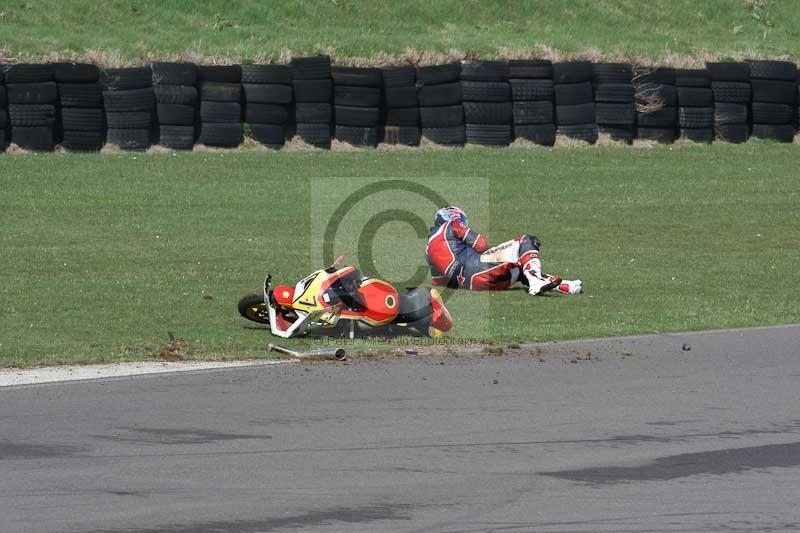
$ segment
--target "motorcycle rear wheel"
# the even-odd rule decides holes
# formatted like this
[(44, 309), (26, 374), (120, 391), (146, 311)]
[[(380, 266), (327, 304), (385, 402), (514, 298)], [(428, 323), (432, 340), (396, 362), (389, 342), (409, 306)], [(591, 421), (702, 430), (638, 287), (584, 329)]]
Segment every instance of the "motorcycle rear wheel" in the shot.
[(246, 295), (241, 298), (238, 304), (238, 310), (241, 316), (251, 321), (263, 324), (270, 324), (268, 306), (265, 304), (263, 294), (258, 292), (254, 292)]

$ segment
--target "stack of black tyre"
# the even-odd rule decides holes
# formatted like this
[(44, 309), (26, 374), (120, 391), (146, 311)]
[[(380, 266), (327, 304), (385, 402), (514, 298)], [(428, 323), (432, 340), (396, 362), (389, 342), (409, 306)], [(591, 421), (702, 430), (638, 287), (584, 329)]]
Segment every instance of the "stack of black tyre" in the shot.
[(382, 69), (383, 94), (385, 103), (384, 126), (382, 141), (388, 144), (398, 144), (410, 146), (419, 146), (421, 135), (420, 131), (419, 104), (416, 83), (416, 69), (410, 65), (400, 67), (389, 67)]
[(795, 129), (800, 131), (800, 70), (799, 68), (797, 79), (797, 99), (798, 105), (795, 115)]
[(288, 65), (270, 64), (250, 64), (241, 66), (241, 79), (244, 93), (245, 111), (245, 121), (248, 125), (249, 136), (259, 143), (273, 149), (281, 149), (291, 131), (292, 104), (293, 100), (292, 77), (291, 69)]
[(678, 122), (677, 93), (675, 85), (675, 72), (674, 68), (652, 67), (643, 67), (635, 71), (634, 81), (637, 110), (637, 138), (665, 143), (675, 142)]
[[(203, 81), (200, 85), (199, 97), (200, 101), (200, 129), (197, 142), (202, 145), (216, 147), (238, 147), (243, 141), (242, 85), (238, 82), (223, 81)], [(233, 71), (219, 75), (226, 76), (241, 76), (240, 71)]]
[(487, 146), (508, 146), (513, 139), (511, 89), (509, 82), (509, 64), (505, 61), (467, 61), (462, 63), (460, 75), (465, 124), (466, 143)]
[(596, 120), (592, 81), (593, 73), (591, 61), (572, 61), (553, 64), (553, 74), (556, 123), (558, 134), (573, 139), (593, 143), (597, 142), (598, 132)]
[(381, 69), (376, 68), (333, 66), (332, 72), (335, 108), (334, 112), (335, 130), (335, 138), (339, 141), (345, 142), (355, 146), (377, 146), (381, 113), (382, 89), (383, 82)]
[(776, 140), (782, 142), (792, 142), (794, 135), (795, 114), (797, 103), (797, 68), (794, 63), (785, 61), (748, 61), (751, 87), (752, 137)]
[(723, 62), (719, 63), (707, 63), (706, 67), (710, 74), (712, 91), (714, 96), (714, 124), (715, 138), (724, 142), (739, 143), (747, 141), (749, 134), (749, 106), (751, 91), (749, 80), (749, 68), (746, 63), (732, 62)]
[(6, 91), (4, 83), (4, 65), (0, 65), (0, 151), (4, 151), (7, 145), (9, 137), (8, 132), (9, 124), (7, 110), (7, 102)]
[(677, 94), (679, 138), (697, 142), (712, 143), (714, 136), (714, 101), (710, 75), (707, 69), (676, 69), (675, 76)]
[(195, 126), (196, 122), (196, 109), (198, 100), (197, 89), (197, 67), (191, 63), (152, 62), (151, 66), (152, 70), (153, 87), (155, 96), (159, 131), (159, 144), (172, 149), (181, 150), (189, 150), (193, 148), (196, 136)]
[(331, 108), (332, 96), (331, 65), (329, 56), (294, 57), (291, 62), (292, 78), (295, 106), (296, 136), (305, 143), (320, 148), (329, 149), (331, 145), (331, 124), (332, 112)]
[(8, 102), (8, 113), (11, 126), (11, 141), (22, 148), (35, 151), (50, 151), (55, 143), (58, 93), (51, 64), (17, 64), (5, 66), (6, 97)]
[(527, 140), (541, 145), (552, 146), (555, 141), (556, 133), (554, 109), (553, 72), (553, 66), (550, 60), (509, 60), (509, 71), (512, 100), (512, 109), (514, 137)]
[(420, 106), (420, 119), (422, 136), (434, 143), (446, 146), (463, 146), (466, 142), (464, 116), (462, 102), (462, 89), (459, 81), (461, 65), (458, 61), (446, 64), (420, 67), (417, 72), (418, 97)]
[(152, 72), (150, 67), (134, 67), (132, 68), (115, 68), (102, 71), (100, 76), (107, 127), (106, 142), (124, 150), (137, 151), (146, 150), (152, 142), (155, 110), (155, 100), (152, 84)]
[(61, 136), (61, 146), (68, 151), (99, 151), (104, 144), (106, 131), (102, 92), (99, 82), (99, 70), (95, 65), (82, 63), (59, 63), (54, 65), (54, 77), (58, 86), (60, 108)]
[(633, 82), (633, 70), (631, 65), (626, 63), (593, 63), (592, 68), (596, 118), (599, 132), (609, 135), (612, 140), (631, 143), (635, 136), (636, 124), (636, 111)]

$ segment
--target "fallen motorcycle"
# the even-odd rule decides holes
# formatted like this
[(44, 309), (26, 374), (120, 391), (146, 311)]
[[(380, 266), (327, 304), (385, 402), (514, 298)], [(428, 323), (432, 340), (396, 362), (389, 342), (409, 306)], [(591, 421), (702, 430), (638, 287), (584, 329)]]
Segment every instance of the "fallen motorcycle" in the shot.
[(241, 298), (238, 304), (239, 313), (245, 318), (258, 323), (269, 324), (273, 335), (284, 338), (296, 337), (310, 334), (339, 337), (404, 335), (438, 337), (452, 329), (452, 319), (436, 289), (421, 287), (399, 293), (389, 282), (364, 276), (353, 266), (339, 268), (340, 258), (331, 266), (314, 272), (298, 282), (295, 286), (279, 285), (273, 288), (271, 275), (266, 276), (262, 291), (248, 294)]

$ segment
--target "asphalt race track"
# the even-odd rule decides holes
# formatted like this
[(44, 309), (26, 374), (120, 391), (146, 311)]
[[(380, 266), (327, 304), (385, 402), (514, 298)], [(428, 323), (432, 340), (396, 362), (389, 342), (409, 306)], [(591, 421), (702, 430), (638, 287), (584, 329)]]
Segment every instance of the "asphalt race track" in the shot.
[(0, 528), (1, 532), (144, 532), (197, 533), (287, 531), (456, 532), (601, 531), (796, 531), (800, 524), (800, 325), (551, 344), (486, 356), (410, 356), (345, 363), (325, 362), (0, 388)]

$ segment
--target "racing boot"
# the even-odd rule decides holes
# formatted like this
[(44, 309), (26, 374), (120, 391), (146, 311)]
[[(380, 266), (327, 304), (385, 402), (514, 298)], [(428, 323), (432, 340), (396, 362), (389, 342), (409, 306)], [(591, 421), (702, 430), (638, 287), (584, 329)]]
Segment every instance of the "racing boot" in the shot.
[(452, 318), (448, 310), (447, 310), (439, 293), (436, 289), (430, 289), (431, 299), (431, 320), (428, 333), (431, 338), (438, 338), (448, 331), (452, 328)]
[(567, 294), (578, 294), (582, 292), (582, 284), (581, 280), (562, 280), (560, 284), (555, 288), (556, 291)]
[(557, 288), (561, 282), (560, 276), (551, 276), (544, 274), (541, 270), (541, 263), (538, 250), (530, 250), (521, 255), (520, 260), (523, 274), (527, 282), (529, 295), (538, 295)]

